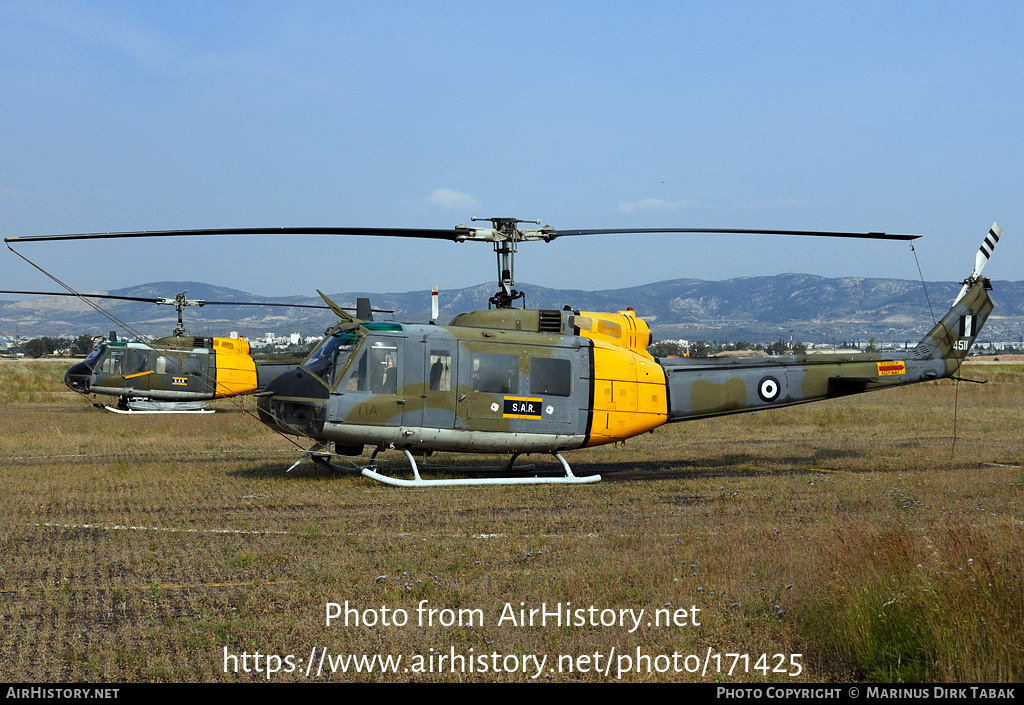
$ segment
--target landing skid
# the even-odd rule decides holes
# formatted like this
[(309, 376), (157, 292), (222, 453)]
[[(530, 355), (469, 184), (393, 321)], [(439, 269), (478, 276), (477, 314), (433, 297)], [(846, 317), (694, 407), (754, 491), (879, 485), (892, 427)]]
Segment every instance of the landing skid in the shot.
[[(601, 475), (581, 477), (575, 476), (566, 460), (558, 451), (549, 453), (560, 462), (565, 472), (565, 476), (555, 477), (508, 477), (465, 478), (447, 479), (423, 479), (420, 475), (419, 468), (413, 455), (408, 449), (400, 449), (406, 457), (413, 472), (414, 479), (410, 480), (393, 477), (380, 472), (376, 460), (381, 448), (375, 449), (370, 458), (370, 463), (361, 467), (346, 468), (329, 462), (329, 455), (326, 444), (317, 443), (306, 451), (288, 470), (289, 472), (307, 457), (311, 457), (315, 464), (332, 470), (354, 474), (359, 474), (375, 481), (394, 486), (407, 487), (545, 484), (580, 484), (600, 482)], [(514, 454), (505, 468), (457, 468), (462, 471), (471, 471), (504, 470), (508, 472), (534, 470), (534, 465), (514, 467), (514, 463), (520, 454)]]
[(152, 409), (148, 410), (132, 409), (120, 409), (116, 407), (104, 404), (103, 409), (108, 411), (121, 414), (146, 415), (185, 414), (195, 415), (198, 414), (212, 414), (216, 411), (212, 409)]
[(311, 457), (315, 464), (337, 471), (348, 471), (349, 469), (335, 465), (329, 462), (331, 456), (328, 450), (328, 444), (318, 442), (305, 451), (302, 456), (291, 465), (285, 472), (289, 473), (303, 461), (308, 457)]
[[(414, 480), (407, 480), (393, 477), (376, 472), (371, 465), (361, 468), (360, 473), (364, 476), (382, 483), (402, 487), (459, 486), (486, 485), (549, 484), (578, 484), (600, 482), (600, 475), (578, 477), (573, 474), (569, 465), (562, 455), (557, 452), (550, 453), (560, 461), (567, 475), (560, 477), (515, 477), (440, 479), (422, 479), (416, 462), (411, 452), (406, 449), (401, 449), (406, 456), (413, 471)], [(371, 460), (379, 453), (375, 450)]]

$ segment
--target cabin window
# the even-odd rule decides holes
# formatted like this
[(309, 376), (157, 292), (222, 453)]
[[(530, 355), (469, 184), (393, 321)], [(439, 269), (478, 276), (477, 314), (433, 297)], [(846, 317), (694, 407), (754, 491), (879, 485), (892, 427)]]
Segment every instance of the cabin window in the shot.
[(168, 357), (160, 356), (157, 360), (156, 371), (160, 374), (166, 374), (174, 376), (180, 376), (183, 374), (180, 359), (175, 357)]
[(445, 350), (431, 350), (429, 358), (429, 391), (436, 391), (447, 392), (451, 390), (451, 353)]
[(571, 364), (569, 360), (548, 358), (542, 358), (532, 357), (530, 361), (530, 393), (536, 395), (570, 396), (571, 392)]
[(140, 374), (149, 369), (149, 356), (147, 351), (138, 350), (128, 351), (125, 369), (127, 374)]
[(203, 366), (203, 360), (198, 356), (193, 355), (182, 360), (182, 366), (185, 372), (194, 375), (201, 375), (204, 373)]
[(519, 361), (518, 356), (480, 353), (473, 356), (472, 371), (472, 382), (474, 391), (505, 394), (518, 392), (518, 377)]

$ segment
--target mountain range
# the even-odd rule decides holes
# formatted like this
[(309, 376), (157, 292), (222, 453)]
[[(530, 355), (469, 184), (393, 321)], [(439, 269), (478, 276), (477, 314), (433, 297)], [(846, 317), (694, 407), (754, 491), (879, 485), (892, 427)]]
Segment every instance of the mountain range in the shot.
[[(926, 296), (920, 281), (873, 278), (828, 278), (803, 274), (782, 274), (768, 277), (747, 277), (718, 281), (676, 279), (623, 289), (592, 291), (555, 289), (523, 284), (528, 308), (559, 309), (566, 305), (578, 310), (615, 311), (631, 307), (652, 326), (656, 340), (689, 340), (766, 342), (792, 338), (805, 342), (862, 341), (874, 336), (879, 342), (917, 341), (932, 325), (928, 297), (937, 317), (945, 313), (960, 284), (929, 281)], [(209, 305), (185, 308), (185, 323), (193, 335), (227, 335), (231, 330), (250, 338), (287, 334), (320, 335), (337, 320), (330, 311), (317, 309)], [(31, 337), (100, 334), (116, 328), (123, 337), (123, 330), (75, 297), (42, 297), (21, 301), (0, 300), (0, 337), (17, 335)], [(204, 283), (164, 281), (100, 293), (125, 296), (170, 298), (187, 289), (189, 299), (323, 305), (318, 296), (266, 297)], [(991, 294), (997, 308), (983, 333), (982, 340), (1021, 341), (1024, 334), (1024, 282), (996, 281)], [(99, 300), (101, 307), (146, 335), (168, 335), (177, 323), (174, 307), (119, 300)], [(369, 296), (375, 309), (394, 310), (394, 320), (423, 322), (429, 319), (430, 291), (398, 293), (344, 292), (328, 295), (342, 306), (355, 306), (357, 296)], [(492, 283), (440, 292), (441, 322), (445, 323), (458, 313), (483, 308), (496, 287)], [(391, 319), (393, 315), (377, 313), (377, 320)]]

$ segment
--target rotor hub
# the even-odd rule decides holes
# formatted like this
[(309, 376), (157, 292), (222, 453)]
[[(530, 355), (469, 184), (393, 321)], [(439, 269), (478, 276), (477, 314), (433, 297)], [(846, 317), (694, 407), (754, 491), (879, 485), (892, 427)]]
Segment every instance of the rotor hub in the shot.
[(518, 247), (518, 241), (526, 239), (535, 239), (536, 230), (521, 231), (517, 224), (529, 222), (540, 225), (542, 221), (526, 221), (514, 218), (475, 218), (471, 221), (490, 221), (494, 227), (485, 231), (491, 236), (486, 238), (492, 242), (497, 261), (498, 276), (497, 281), (499, 289), (488, 301), (489, 308), (511, 308), (515, 301), (522, 299), (525, 307), (525, 293), (514, 289), (514, 260)]

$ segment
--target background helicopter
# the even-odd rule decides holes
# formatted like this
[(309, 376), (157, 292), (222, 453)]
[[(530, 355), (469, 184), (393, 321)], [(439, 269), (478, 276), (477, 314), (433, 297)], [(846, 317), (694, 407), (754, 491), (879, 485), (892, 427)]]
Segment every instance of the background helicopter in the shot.
[[(104, 406), (110, 411), (126, 413), (212, 413), (207, 407), (210, 400), (254, 393), (278, 375), (295, 367), (293, 363), (266, 362), (258, 363), (251, 357), (249, 343), (244, 338), (192, 337), (185, 328), (183, 312), (185, 307), (210, 305), (255, 306), (326, 309), (328, 306), (265, 302), (210, 301), (186, 298), (187, 290), (171, 298), (5, 290), (0, 293), (77, 297), (108, 317), (123, 329), (132, 332), (132, 327), (89, 300), (109, 299), (169, 305), (176, 307), (178, 320), (172, 335), (151, 340), (137, 332), (137, 341), (118, 341), (113, 330), (108, 338), (97, 337), (88, 356), (68, 369), (64, 377), (65, 384), (77, 393), (117, 397), (117, 406)], [(373, 318), (368, 299), (359, 299), (356, 310), (357, 316)]]
[[(576, 477), (561, 452), (621, 441), (670, 422), (772, 408), (954, 376), (993, 307), (982, 270), (1002, 232), (994, 223), (977, 255), (975, 267), (949, 311), (913, 350), (901, 353), (795, 355), (755, 359), (655, 359), (645, 350), (652, 341), (649, 326), (630, 309), (615, 313), (517, 309), (511, 306), (524, 295), (514, 288), (514, 256), (519, 243), (583, 234), (678, 232), (753, 233), (910, 240), (919, 236), (860, 233), (702, 229), (555, 230), (549, 226), (521, 230), (517, 218), (494, 218), (492, 228), (457, 227), (452, 230), (345, 228), (264, 228), (92, 234), (7, 238), (6, 242), (37, 240), (239, 234), (318, 234), (367, 235), (492, 242), (498, 263), (498, 292), (490, 298), (488, 310), (460, 314), (447, 326), (374, 322), (350, 315), (320, 293), (341, 321), (301, 365), (269, 382), (259, 396), (260, 420), (283, 433), (306, 436), (315, 442), (304, 455), (326, 463), (331, 447), (337, 456), (358, 456), (368, 444), (375, 449), (369, 463), (354, 470), (370, 478), (396, 485), (498, 484), (548, 482), (571, 483), (599, 481), (601, 476)], [(564, 468), (564, 477), (509, 477), (424, 480), (412, 453), (437, 451), (511, 454), (508, 470), (521, 453), (552, 454)], [(374, 463), (379, 453), (391, 447), (404, 453), (413, 471), (412, 481), (383, 475)]]

